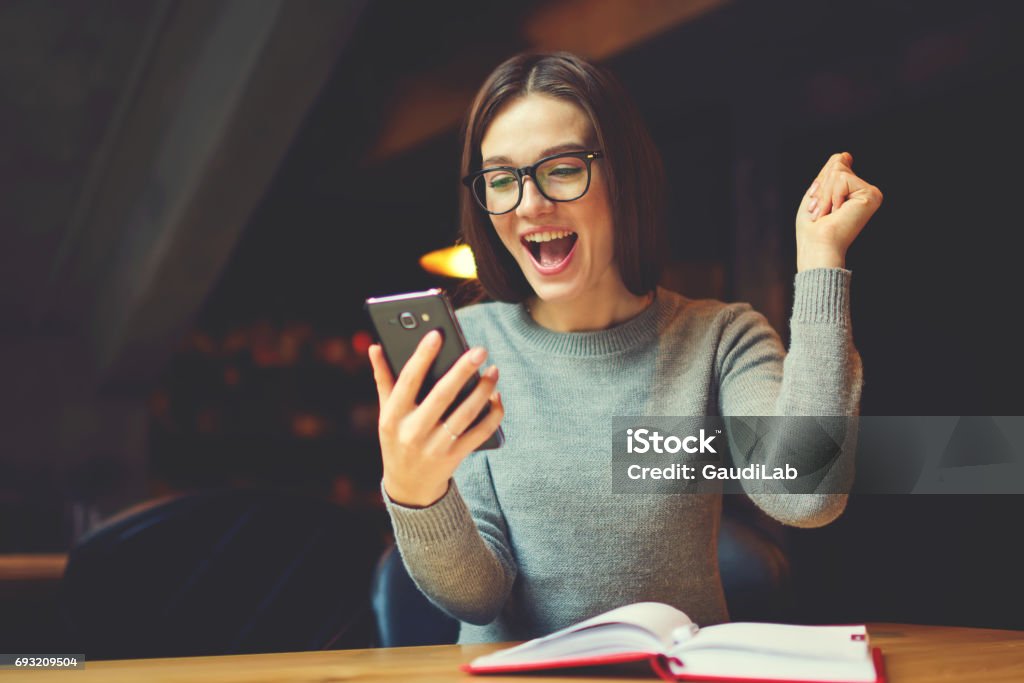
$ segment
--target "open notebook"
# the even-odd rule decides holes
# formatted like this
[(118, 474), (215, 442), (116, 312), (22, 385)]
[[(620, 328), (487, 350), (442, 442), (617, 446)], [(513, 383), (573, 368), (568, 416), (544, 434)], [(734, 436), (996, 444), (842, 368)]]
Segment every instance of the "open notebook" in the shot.
[(865, 626), (809, 626), (736, 622), (700, 628), (679, 610), (661, 603), (643, 602), (618, 608), (543, 637), (475, 659), (463, 668), (474, 674), (521, 672), (546, 669), (603, 665), (648, 660), (659, 675), (670, 680), (773, 681), (848, 683), (885, 683), (880, 650), (870, 648)]

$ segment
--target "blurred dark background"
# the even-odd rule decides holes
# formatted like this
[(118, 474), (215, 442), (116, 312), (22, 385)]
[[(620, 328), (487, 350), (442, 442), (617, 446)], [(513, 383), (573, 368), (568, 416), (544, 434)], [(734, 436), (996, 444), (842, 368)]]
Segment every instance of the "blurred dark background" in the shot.
[[(670, 185), (670, 264), (663, 283), (690, 296), (751, 301), (786, 338), (795, 260), (792, 220), (801, 195), (832, 152), (851, 151), (857, 173), (883, 190), (886, 203), (848, 253), (856, 342), (866, 366), (862, 412), (867, 415), (1018, 415), (1022, 413), (1019, 325), (1021, 223), (1015, 202), (1020, 183), (1024, 9), (1016, 2), (865, 1), (860, 3), (576, 0), (492, 4), (464, 1), (70, 2), (8, 1), (0, 4), (0, 274), (0, 554), (59, 555), (116, 511), (157, 496), (222, 487), (267, 487), (318, 498), (360, 513), (384, 544), (390, 531), (380, 501), (375, 396), (364, 353), (370, 341), (361, 303), (368, 296), (461, 283), (424, 272), (418, 257), (455, 242), (459, 122), (478, 84), (499, 61), (521, 49), (568, 49), (612, 67), (639, 103), (665, 159)], [(811, 621), (897, 621), (1024, 629), (1015, 524), (1024, 514), (1019, 496), (854, 496), (843, 518), (825, 529), (788, 532), (800, 619)], [(53, 596), (16, 575), (0, 595), (0, 643), (45, 643)], [(346, 549), (354, 556), (380, 552), (371, 544)]]

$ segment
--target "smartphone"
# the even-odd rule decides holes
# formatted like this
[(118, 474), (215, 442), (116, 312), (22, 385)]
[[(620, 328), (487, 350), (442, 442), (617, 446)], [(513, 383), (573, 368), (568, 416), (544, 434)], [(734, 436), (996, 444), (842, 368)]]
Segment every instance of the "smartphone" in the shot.
[[(417, 347), (421, 339), (432, 330), (438, 330), (442, 337), (442, 346), (425, 378), (416, 400), (417, 404), (423, 400), (436, 383), (469, 348), (447, 295), (439, 287), (430, 290), (366, 299), (365, 306), (391, 371), (396, 378)], [(443, 416), (442, 421), (466, 398), (478, 383), (480, 376), (477, 372), (463, 387)], [(500, 426), (477, 450), (498, 449), (504, 442), (504, 435)], [(475, 426), (488, 414), (490, 407), (488, 403), (469, 427)]]

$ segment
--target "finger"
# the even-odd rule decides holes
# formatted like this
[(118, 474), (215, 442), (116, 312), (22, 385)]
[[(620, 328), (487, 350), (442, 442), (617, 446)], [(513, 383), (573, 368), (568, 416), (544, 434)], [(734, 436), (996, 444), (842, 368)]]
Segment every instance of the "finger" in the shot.
[(379, 403), (383, 406), (387, 401), (391, 394), (394, 384), (394, 379), (390, 369), (384, 356), (383, 351), (379, 344), (374, 344), (369, 347), (368, 353), (379, 398)]
[(852, 191), (849, 182), (849, 174), (843, 170), (836, 173), (836, 179), (832, 188), (832, 199), (833, 211), (838, 211)]
[(834, 197), (842, 197), (836, 205), (837, 208), (853, 199), (861, 198), (869, 204), (881, 204), (881, 194), (877, 188), (863, 180), (847, 167), (841, 167), (836, 184), (833, 190)]
[(842, 152), (831, 155), (822, 169), (822, 175), (825, 175), (837, 166), (845, 166), (852, 169), (853, 161), (852, 153), (847, 152)]
[(874, 187), (851, 171), (844, 171), (844, 179), (849, 189), (851, 194), (858, 191), (872, 188)]
[(441, 335), (437, 330), (433, 330), (422, 338), (415, 351), (402, 369), (391, 393), (392, 397), (407, 407), (414, 405), (424, 379), (430, 368), (441, 346)]
[(812, 184), (801, 203), (801, 210), (805, 211), (812, 214), (820, 202), (820, 198), (816, 194), (820, 184), (820, 180), (815, 180)]
[(812, 213), (811, 220), (815, 221), (831, 212), (833, 208), (833, 188), (835, 184), (836, 166), (834, 163), (823, 179), (821, 186), (818, 192), (818, 201), (816, 207)]
[(486, 349), (478, 347), (465, 352), (448, 371), (441, 378), (424, 399), (413, 418), (419, 426), (425, 429), (437, 423), (465, 385), (478, 370), (487, 357)]
[(829, 193), (823, 192), (832, 172), (837, 165), (852, 161), (852, 155), (844, 152), (831, 155), (817, 175), (806, 193), (801, 207), (812, 215), (812, 221), (825, 212), (823, 211), (814, 215), (821, 205), (823, 197)]
[(450, 439), (452, 434), (459, 435), (466, 431), (484, 408), (493, 394), (499, 375), (497, 366), (491, 366), (484, 373), (474, 389), (444, 421), (449, 431), (444, 434)]
[(827, 178), (823, 184), (820, 210), (811, 219), (816, 220), (822, 216), (837, 211), (847, 200), (851, 192), (851, 187), (848, 181), (848, 177), (856, 177), (852, 171), (853, 157), (850, 152), (841, 152), (831, 156), (826, 165), (829, 169)]
[(846, 203), (857, 203), (863, 206), (869, 216), (875, 212), (881, 204), (883, 197), (881, 191), (875, 186), (852, 174), (846, 174), (846, 181), (850, 191), (846, 199)]
[(493, 435), (500, 425), (504, 415), (504, 408), (501, 398), (500, 392), (496, 392), (489, 398), (490, 410), (486, 417), (475, 426), (460, 436), (454, 443), (453, 455), (461, 460), (470, 453), (476, 450)]
[(820, 188), (827, 178), (833, 167), (844, 159), (843, 154), (847, 153), (838, 153), (830, 156), (817, 174), (815, 181)]

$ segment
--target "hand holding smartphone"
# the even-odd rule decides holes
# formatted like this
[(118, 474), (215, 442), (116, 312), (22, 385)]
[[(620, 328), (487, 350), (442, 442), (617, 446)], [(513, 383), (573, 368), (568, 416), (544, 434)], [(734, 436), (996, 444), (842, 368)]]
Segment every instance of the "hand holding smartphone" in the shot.
[[(449, 300), (441, 289), (432, 290), (367, 299), (365, 307), (369, 314), (393, 377), (397, 378), (427, 333), (437, 329), (442, 338), (441, 346), (418, 391), (415, 400), (418, 406), (442, 378), (469, 349)], [(458, 392), (456, 397), (441, 415), (441, 423), (448, 429), (446, 421), (464, 400), (469, 396), (480, 381), (480, 373), (474, 373)], [(499, 448), (504, 442), (504, 434), (499, 426), (477, 450)], [(474, 420), (457, 434), (450, 432), (453, 439), (478, 425), (490, 413), (490, 405), (486, 403)]]

